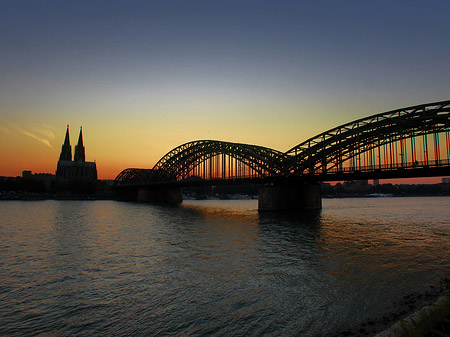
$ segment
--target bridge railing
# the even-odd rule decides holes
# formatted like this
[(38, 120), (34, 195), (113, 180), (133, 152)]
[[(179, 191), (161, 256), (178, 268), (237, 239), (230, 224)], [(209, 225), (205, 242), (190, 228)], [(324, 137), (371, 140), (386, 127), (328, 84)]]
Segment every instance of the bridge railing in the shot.
[(440, 167), (450, 167), (450, 159), (443, 159), (439, 160), (419, 161), (404, 163), (397, 163), (376, 165), (364, 166), (350, 166), (339, 168), (335, 167), (327, 170), (326, 172), (331, 174), (336, 173), (342, 173), (363, 172), (384, 171), (388, 171), (406, 169), (410, 170), (417, 169), (431, 168)]
[(406, 171), (404, 177), (443, 173), (449, 175), (446, 168), (450, 168), (450, 100), (409, 107), (374, 115), (345, 124), (324, 132), (303, 142), (286, 152), (279, 151), (259, 146), (210, 140), (200, 140), (183, 144), (170, 151), (151, 169), (126, 169), (117, 176), (115, 183), (121, 186), (185, 182), (197, 180), (208, 181), (223, 181), (252, 180), (259, 182), (281, 177), (318, 180), (339, 179), (339, 173), (349, 173), (346, 177), (351, 180), (351, 173), (355, 173), (354, 178), (377, 176), (378, 172), (391, 172), (383, 176), (402, 176), (401, 171)]
[[(219, 175), (215, 176), (198, 177), (194, 175), (190, 175), (182, 179), (178, 179), (177, 181), (200, 181), (198, 180), (207, 181), (231, 181), (250, 180), (254, 180), (259, 179), (263, 180), (269, 178), (269, 177), (273, 177), (276, 175), (265, 174), (261, 174), (255, 175), (257, 174), (249, 174), (229, 174), (222, 176)], [(197, 178), (198, 179), (193, 179), (193, 178)]]

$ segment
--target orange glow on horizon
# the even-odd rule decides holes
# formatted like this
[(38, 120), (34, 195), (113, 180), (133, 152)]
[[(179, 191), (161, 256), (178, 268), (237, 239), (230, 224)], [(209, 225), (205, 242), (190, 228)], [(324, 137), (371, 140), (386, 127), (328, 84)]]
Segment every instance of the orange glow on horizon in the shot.
[[(261, 125), (244, 134), (230, 134), (230, 127), (226, 122), (213, 134), (196, 123), (191, 124), (187, 122), (178, 128), (165, 125), (150, 125), (136, 121), (123, 123), (99, 121), (94, 121), (83, 125), (83, 139), (86, 152), (86, 161), (91, 162), (95, 161), (97, 165), (98, 178), (104, 180), (113, 180), (123, 170), (127, 168), (152, 168), (159, 159), (174, 148), (184, 143), (199, 139), (211, 139), (252, 144), (269, 147), (282, 151), (286, 151), (306, 138), (315, 134), (307, 124), (300, 136), (297, 130), (303, 130), (290, 124), (284, 130), (275, 128), (269, 137), (270, 125)], [(33, 122), (19, 124), (17, 120), (14, 124), (8, 121), (0, 127), (0, 151), (2, 159), (0, 163), (0, 176), (21, 176), (23, 170), (28, 170), (34, 173), (48, 173), (55, 174), (56, 168), (66, 131), (65, 123), (44, 124)], [(380, 183), (407, 184), (433, 184), (441, 182), (442, 177), (406, 179), (381, 180)], [(78, 139), (79, 127), (81, 122), (70, 122), (70, 139), (73, 153)], [(269, 144), (273, 137), (274, 145)], [(256, 132), (263, 129), (266, 132)]]

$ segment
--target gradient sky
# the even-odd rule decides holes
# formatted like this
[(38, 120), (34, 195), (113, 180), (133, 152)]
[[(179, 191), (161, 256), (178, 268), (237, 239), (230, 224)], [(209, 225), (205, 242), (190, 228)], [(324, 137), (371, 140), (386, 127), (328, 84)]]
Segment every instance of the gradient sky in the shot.
[(450, 99), (450, 0), (412, 1), (145, 1), (80, 0), (66, 1), (0, 1), (0, 176), (17, 176), (24, 170), (54, 173), (64, 139), (66, 124), (70, 125), (71, 144), (75, 145), (82, 124), (87, 161), (97, 161), (99, 178), (112, 179), (123, 169), (129, 167), (151, 168), (164, 154), (180, 144), (198, 139), (212, 139), (261, 145), (285, 151), (311, 136), (341, 124), (376, 113), (413, 105)]

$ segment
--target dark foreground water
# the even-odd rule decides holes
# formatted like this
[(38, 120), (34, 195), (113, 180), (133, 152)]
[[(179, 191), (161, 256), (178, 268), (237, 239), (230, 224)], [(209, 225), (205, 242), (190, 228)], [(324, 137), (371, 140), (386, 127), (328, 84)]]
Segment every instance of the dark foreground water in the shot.
[(323, 335), (358, 326), (366, 320), (392, 310), (396, 303), (409, 294), (425, 292), (450, 274), (450, 198), (323, 199), (323, 211), (312, 214), (257, 214), (257, 201), (186, 201), (178, 207), (105, 201), (0, 201), (0, 336), (48, 334), (52, 336), (95, 335), (299, 335)]

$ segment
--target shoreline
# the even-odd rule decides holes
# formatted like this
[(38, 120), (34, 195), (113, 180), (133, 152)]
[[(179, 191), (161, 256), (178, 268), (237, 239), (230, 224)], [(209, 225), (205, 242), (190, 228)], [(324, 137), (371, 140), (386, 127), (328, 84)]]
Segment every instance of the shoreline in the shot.
[[(109, 200), (122, 201), (124, 200), (113, 195), (77, 194), (61, 194), (57, 195), (51, 194), (16, 194), (10, 195), (0, 195), (0, 201), (14, 200), (25, 201), (59, 200)], [(383, 196), (361, 195), (340, 195), (338, 196), (322, 195), (322, 199), (341, 199), (364, 198), (378, 199), (395, 198), (404, 198), (427, 197), (449, 197), (450, 195), (446, 194), (412, 194), (410, 195), (395, 195)], [(198, 198), (187, 196), (182, 199), (185, 200), (257, 200), (259, 195), (230, 195), (228, 196), (223, 196), (219, 197), (215, 196), (210, 197)]]
[(438, 330), (438, 332), (443, 333), (441, 326), (444, 320), (450, 320), (450, 290), (446, 290), (433, 302), (416, 311), (392, 325), (380, 333), (376, 334), (376, 337), (389, 337), (409, 335), (421, 336), (426, 335), (431, 332), (436, 333), (430, 330)]
[[(445, 278), (436, 285), (430, 285), (429, 290), (423, 293), (413, 293), (404, 295), (400, 301), (393, 301), (391, 310), (387, 310), (384, 314), (363, 320), (360, 324), (350, 328), (337, 331), (326, 336), (331, 337), (354, 336), (370, 336), (383, 337), (406, 336), (423, 336), (435, 325), (439, 323), (450, 314), (450, 278)], [(438, 316), (441, 311), (443, 316)]]

